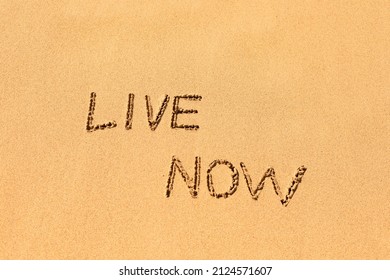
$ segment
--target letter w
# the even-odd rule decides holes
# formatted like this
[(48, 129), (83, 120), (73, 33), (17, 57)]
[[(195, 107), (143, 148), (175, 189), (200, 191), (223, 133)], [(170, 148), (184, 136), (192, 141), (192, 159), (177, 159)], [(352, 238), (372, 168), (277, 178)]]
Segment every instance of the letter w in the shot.
[(256, 189), (253, 189), (252, 184), (252, 180), (244, 163), (242, 161), (240, 165), (244, 174), (250, 194), (254, 200), (257, 200), (265, 184), (265, 180), (270, 176), (275, 192), (279, 197), (282, 205), (287, 206), (294, 195), (307, 169), (306, 167), (302, 166), (298, 168), (296, 173), (289, 188), (288, 187), (288, 192), (284, 197), (281, 191), (278, 183), (275, 177), (275, 172), (272, 167), (267, 170), (261, 179)]

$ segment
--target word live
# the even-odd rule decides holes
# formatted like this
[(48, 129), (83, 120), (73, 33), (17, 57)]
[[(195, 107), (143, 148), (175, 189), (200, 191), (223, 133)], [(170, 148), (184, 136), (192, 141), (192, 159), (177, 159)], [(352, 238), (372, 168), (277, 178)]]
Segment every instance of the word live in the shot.
[[(199, 112), (194, 109), (182, 109), (179, 105), (180, 100), (183, 99), (191, 101), (199, 101), (203, 98), (198, 95), (183, 95), (181, 96), (175, 96), (174, 98), (172, 115), (171, 122), (171, 128), (175, 129), (198, 130), (200, 126), (196, 125), (185, 125), (177, 123), (177, 119), (179, 114), (195, 114)], [(92, 91), (90, 98), (90, 103), (86, 129), (89, 133), (97, 130), (101, 130), (113, 128), (117, 126), (116, 121), (111, 121), (106, 123), (94, 125), (93, 123), (93, 119), (96, 103), (96, 93)], [(147, 114), (149, 126), (152, 131), (156, 130), (161, 120), (168, 105), (170, 98), (167, 94), (164, 99), (157, 115), (155, 119), (153, 117), (153, 107), (152, 107), (150, 98), (147, 94), (145, 97), (146, 101)], [(132, 128), (133, 113), (134, 107), (134, 94), (129, 94), (127, 111), (125, 127), (128, 130)]]

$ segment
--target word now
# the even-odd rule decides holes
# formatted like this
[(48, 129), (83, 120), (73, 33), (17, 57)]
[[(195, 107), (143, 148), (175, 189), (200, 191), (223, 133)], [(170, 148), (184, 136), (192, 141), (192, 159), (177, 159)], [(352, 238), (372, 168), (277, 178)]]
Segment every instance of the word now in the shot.
[[(227, 198), (235, 193), (239, 184), (239, 172), (232, 163), (226, 160), (214, 160), (209, 166), (207, 173), (207, 184), (210, 195), (216, 198)], [(255, 189), (252, 186), (252, 179), (244, 163), (242, 161), (240, 165), (243, 173), (250, 193), (253, 199), (257, 200), (265, 184), (265, 179), (270, 178), (276, 193), (280, 199), (282, 205), (287, 206), (294, 195), (307, 169), (305, 166), (299, 166), (286, 195), (283, 195), (281, 191), (278, 183), (275, 177), (275, 172), (273, 168), (268, 168)], [(200, 181), (201, 157), (195, 157), (195, 170), (193, 179), (190, 177), (184, 168), (180, 160), (175, 156), (173, 155), (166, 190), (166, 197), (168, 198), (172, 194), (176, 170), (178, 170), (185, 182), (189, 190), (192, 197), (196, 198), (198, 195)], [(232, 183), (227, 191), (223, 193), (218, 193), (215, 191), (212, 173), (214, 168), (219, 165), (226, 166), (231, 172), (231, 177)]]
[[(184, 109), (179, 106), (180, 99), (184, 99), (192, 101), (199, 101), (203, 98), (198, 95), (183, 95), (181, 96), (175, 96), (174, 98), (171, 122), (171, 129), (178, 129), (195, 130), (199, 129), (199, 125), (186, 125), (177, 123), (177, 119), (179, 114), (195, 114), (199, 112), (194, 109)], [(155, 119), (153, 116), (153, 110), (150, 98), (147, 94), (145, 97), (146, 101), (146, 106), (148, 121), (150, 127), (152, 131), (156, 130), (161, 120), (168, 105), (170, 98), (168, 95), (166, 95)], [(113, 128), (117, 126), (116, 121), (112, 121), (101, 124), (93, 125), (93, 118), (96, 105), (96, 93), (92, 91), (90, 98), (90, 103), (88, 116), (86, 128), (88, 132), (92, 132), (97, 130), (101, 130)], [(134, 103), (135, 94), (129, 94), (128, 107), (126, 117), (125, 128), (129, 130), (132, 126)]]

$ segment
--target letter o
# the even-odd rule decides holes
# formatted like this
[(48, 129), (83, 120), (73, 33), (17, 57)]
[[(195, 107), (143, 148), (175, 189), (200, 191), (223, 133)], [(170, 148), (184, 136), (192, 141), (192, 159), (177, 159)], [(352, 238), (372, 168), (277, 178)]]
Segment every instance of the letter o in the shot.
[[(233, 164), (226, 160), (214, 160), (210, 165), (207, 171), (207, 181), (208, 189), (210, 193), (211, 196), (218, 198), (227, 198), (235, 193), (237, 189), (239, 182), (239, 175), (238, 171), (234, 166)], [(213, 185), (213, 181), (211, 171), (212, 173), (213, 168), (221, 164), (225, 165), (231, 170), (232, 174), (231, 173), (232, 181), (232, 185), (230, 186), (228, 191), (224, 193), (216, 193)]]

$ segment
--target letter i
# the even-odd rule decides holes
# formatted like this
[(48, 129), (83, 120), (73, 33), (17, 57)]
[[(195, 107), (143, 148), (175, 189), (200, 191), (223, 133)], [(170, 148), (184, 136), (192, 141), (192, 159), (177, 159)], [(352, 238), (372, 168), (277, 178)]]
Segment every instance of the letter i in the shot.
[(125, 128), (128, 130), (130, 130), (132, 127), (133, 114), (134, 106), (134, 94), (129, 94), (128, 104), (126, 120)]

